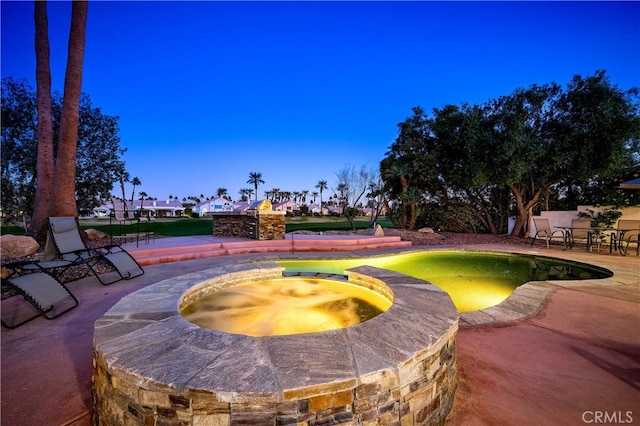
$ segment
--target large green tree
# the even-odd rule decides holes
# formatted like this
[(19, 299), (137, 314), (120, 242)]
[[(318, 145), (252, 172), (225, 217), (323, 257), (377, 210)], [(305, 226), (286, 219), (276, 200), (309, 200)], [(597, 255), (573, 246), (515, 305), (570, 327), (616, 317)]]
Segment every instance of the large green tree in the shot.
[[(9, 77), (2, 80), (2, 131), (1, 135), (2, 153), (1, 161), (2, 195), (2, 205), (4, 213), (11, 217), (19, 217), (21, 212), (31, 214), (40, 204), (35, 203), (36, 177), (41, 173), (37, 166), (37, 153), (42, 147), (37, 136), (37, 127), (41, 122), (37, 120), (36, 101), (36, 91), (24, 80), (15, 80)], [(100, 109), (92, 106), (90, 97), (83, 93), (79, 107), (78, 137), (76, 158), (75, 189), (78, 208), (81, 214), (88, 213), (99, 204), (101, 199), (109, 194), (121, 175), (125, 174), (125, 164), (122, 159), (125, 149), (120, 148), (118, 117), (105, 115)], [(53, 92), (51, 99), (52, 155), (57, 151), (62, 103), (62, 95), (58, 92)]]
[[(586, 79), (576, 75), (564, 90), (555, 83), (515, 90), (512, 94), (478, 105), (447, 106), (433, 111), (430, 118), (419, 108), (414, 108), (414, 114), (399, 125), (399, 134), (381, 164), (381, 170), (389, 193), (401, 200), (402, 186), (388, 178), (399, 164), (406, 169), (406, 185), (415, 187), (441, 204), (463, 206), (490, 233), (504, 232), (504, 220), (509, 208), (517, 216), (513, 235), (525, 235), (531, 214), (549, 201), (550, 195), (563, 196), (569, 187), (586, 186), (603, 177), (618, 174), (620, 179), (638, 164), (638, 142), (640, 135), (638, 93), (636, 89), (624, 91), (611, 84), (603, 70)], [(505, 188), (511, 196), (505, 199)]]
[(37, 151), (36, 134), (37, 116), (35, 91), (23, 82), (17, 82), (12, 79), (2, 79), (1, 104), (1, 119), (2, 123), (0, 140), (1, 146), (0, 165), (3, 215), (13, 218), (19, 218), (22, 212), (31, 211), (35, 194), (35, 170)]

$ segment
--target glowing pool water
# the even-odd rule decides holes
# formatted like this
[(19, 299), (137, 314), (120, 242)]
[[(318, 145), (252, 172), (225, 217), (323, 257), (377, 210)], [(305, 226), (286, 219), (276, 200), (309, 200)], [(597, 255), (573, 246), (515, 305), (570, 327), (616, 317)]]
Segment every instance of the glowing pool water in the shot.
[[(392, 300), (379, 292), (347, 281), (322, 278), (276, 278), (274, 279), (262, 280), (212, 291), (208, 294), (199, 297), (181, 309), (181, 314), (189, 321), (204, 328), (256, 337), (265, 336), (276, 336), (325, 331), (348, 327), (368, 320), (387, 310), (392, 305)], [(386, 294), (392, 293), (388, 288)]]
[(447, 292), (460, 312), (468, 312), (484, 309), (498, 304), (510, 296), (517, 287), (529, 281), (598, 279), (613, 276), (609, 271), (582, 263), (566, 261), (537, 256), (502, 253), (474, 252), (446, 250), (430, 250), (425, 251), (366, 258), (319, 260), (282, 260), (277, 262), (284, 267), (287, 274), (314, 272), (341, 274), (347, 269), (363, 265), (369, 265), (403, 273), (430, 282)]

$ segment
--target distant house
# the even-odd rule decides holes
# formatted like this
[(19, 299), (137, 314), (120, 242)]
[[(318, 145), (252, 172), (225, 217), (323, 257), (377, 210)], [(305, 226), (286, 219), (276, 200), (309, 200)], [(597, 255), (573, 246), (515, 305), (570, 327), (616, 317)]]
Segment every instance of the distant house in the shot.
[[(309, 212), (315, 215), (320, 215), (320, 205), (318, 204), (310, 204), (309, 207)], [(322, 215), (329, 215), (329, 209), (325, 206), (323, 206), (322, 211)]]
[(286, 201), (273, 204), (272, 209), (275, 211), (283, 211), (291, 213), (291, 212), (298, 211), (300, 208), (298, 204), (290, 200)]
[(227, 199), (223, 197), (219, 197), (214, 199), (208, 200), (197, 205), (193, 207), (193, 212), (197, 213), (201, 216), (205, 216), (209, 214), (217, 213), (222, 212), (234, 212), (234, 206), (232, 202)]
[[(149, 214), (155, 217), (183, 217), (185, 209), (179, 200), (175, 199), (169, 199), (164, 201), (152, 200), (134, 200), (133, 205), (133, 209), (138, 215), (145, 216)], [(101, 205), (93, 209), (94, 217), (103, 218), (108, 218), (111, 214), (113, 210), (113, 205), (110, 201), (106, 201)]]
[(338, 205), (332, 205), (327, 207), (331, 215), (341, 215), (343, 211), (343, 207)]
[(233, 204), (233, 212), (236, 213), (240, 213), (246, 210), (250, 207), (251, 203), (250, 201), (238, 201)]
[(133, 207), (135, 211), (143, 211), (142, 215), (146, 214), (143, 212), (151, 212), (152, 215), (156, 217), (183, 217), (185, 209), (180, 201), (176, 199), (168, 199), (164, 201), (152, 200), (134, 200)]

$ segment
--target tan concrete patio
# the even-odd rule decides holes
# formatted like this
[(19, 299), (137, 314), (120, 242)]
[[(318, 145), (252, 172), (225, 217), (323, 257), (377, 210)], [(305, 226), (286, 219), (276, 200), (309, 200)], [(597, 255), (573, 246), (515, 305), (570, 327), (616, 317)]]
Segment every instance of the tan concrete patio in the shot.
[[(591, 253), (578, 249), (563, 252), (559, 247), (531, 249), (525, 246), (479, 245), (455, 248), (532, 253), (586, 262), (614, 271), (613, 278), (591, 281), (556, 281), (529, 285), (539, 296), (533, 308), (509, 299), (497, 307), (483, 311), (482, 315), (462, 315), (457, 339), (459, 379), (455, 405), (449, 425), (492, 425), (501, 424), (536, 425), (547, 424), (578, 425), (595, 422), (597, 415), (618, 416), (619, 423), (640, 424), (640, 277), (640, 261), (638, 257)], [(15, 330), (2, 329), (1, 366), (1, 424), (6, 425), (91, 425), (91, 385), (93, 322), (124, 296), (158, 281), (230, 262), (258, 259), (271, 259), (283, 254), (262, 253), (220, 256), (145, 266), (144, 276), (107, 287), (101, 286), (93, 276), (68, 284), (80, 301), (79, 307), (52, 322), (39, 318)], [(404, 249), (378, 249), (360, 252), (296, 253), (301, 257), (362, 255)], [(165, 239), (162, 244), (187, 244), (189, 240)], [(135, 255), (136, 249), (129, 244), (125, 247)]]

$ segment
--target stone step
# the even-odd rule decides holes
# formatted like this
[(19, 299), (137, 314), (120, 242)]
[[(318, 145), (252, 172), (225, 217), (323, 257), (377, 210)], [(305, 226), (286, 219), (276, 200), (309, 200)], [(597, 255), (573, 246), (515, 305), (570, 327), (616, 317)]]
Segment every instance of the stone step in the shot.
[(142, 266), (219, 256), (258, 253), (281, 252), (337, 252), (409, 247), (411, 246), (411, 242), (402, 240), (398, 237), (371, 237), (369, 238), (345, 239), (305, 239), (293, 240), (289, 239), (281, 240), (263, 240), (231, 242), (227, 242), (186, 246), (141, 249), (131, 253), (138, 263)]

